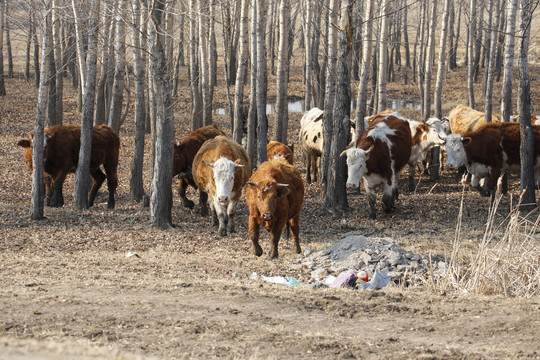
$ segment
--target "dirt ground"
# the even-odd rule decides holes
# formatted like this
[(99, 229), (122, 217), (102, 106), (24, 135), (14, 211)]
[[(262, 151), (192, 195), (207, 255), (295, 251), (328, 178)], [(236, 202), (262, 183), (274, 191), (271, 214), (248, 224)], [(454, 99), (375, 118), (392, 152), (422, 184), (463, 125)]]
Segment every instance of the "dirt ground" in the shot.
[[(397, 359), (427, 359), (540, 358), (540, 298), (510, 298), (445, 291), (415, 283), (408, 287), (393, 286), (377, 291), (279, 286), (248, 278), (254, 272), (268, 276), (292, 276), (307, 284), (311, 270), (302, 265), (303, 256), (292, 253), (292, 242), (282, 239), (279, 260), (268, 260), (268, 236), (263, 234), (261, 244), (265, 253), (260, 259), (252, 255), (247, 230), (248, 210), (244, 200), (240, 203), (235, 234), (221, 239), (207, 218), (201, 218), (197, 211), (180, 207), (178, 195), (174, 191), (173, 221), (176, 229), (164, 231), (149, 228), (150, 210), (129, 200), (129, 181), (134, 129), (132, 115), (121, 129), (120, 180), (115, 210), (106, 209), (106, 186), (102, 188), (95, 207), (82, 212), (73, 209), (74, 175), (69, 175), (64, 187), (66, 205), (61, 209), (45, 208), (45, 221), (30, 221), (31, 175), (16, 144), (33, 126), (37, 91), (19, 79), (7, 80), (8, 97), (0, 99), (0, 159), (0, 359), (48, 359), (301, 358), (333, 359), (356, 358)], [(367, 201), (364, 195), (349, 196), (350, 210), (345, 218), (334, 218), (320, 207), (320, 184), (307, 185), (301, 221), (301, 249), (319, 250), (353, 231), (366, 236), (391, 237), (404, 248), (442, 262), (450, 256), (462, 197), (464, 205), (460, 236), (463, 253), (471, 257), (480, 244), (488, 217), (488, 200), (468, 188), (463, 191), (454, 172), (442, 171), (440, 181), (435, 184), (422, 177), (414, 194), (406, 191), (406, 170), (403, 175), (396, 213), (384, 214), (378, 202), (378, 219), (369, 221)], [(189, 132), (189, 96), (186, 85), (176, 104), (176, 138), (181, 138)], [(464, 82), (453, 76), (445, 95), (445, 113), (464, 99)], [(503, 223), (519, 193), (518, 179), (510, 177), (510, 195), (503, 198), (494, 222)], [(416, 86), (397, 84), (389, 86), (390, 97), (415, 98)], [(79, 123), (73, 93), (67, 90), (65, 123)], [(299, 113), (290, 113), (290, 141), (297, 144)], [(302, 96), (301, 78), (293, 73), (289, 92), (293, 98)], [(214, 121), (230, 132), (227, 115), (215, 116)], [(224, 89), (218, 88), (215, 106), (225, 106)], [(147, 192), (150, 185), (148, 155), (145, 159), (145, 187)], [(294, 162), (306, 176), (297, 149)], [(400, 109), (405, 116), (419, 116), (412, 110)], [(268, 95), (276, 94), (272, 84)]]

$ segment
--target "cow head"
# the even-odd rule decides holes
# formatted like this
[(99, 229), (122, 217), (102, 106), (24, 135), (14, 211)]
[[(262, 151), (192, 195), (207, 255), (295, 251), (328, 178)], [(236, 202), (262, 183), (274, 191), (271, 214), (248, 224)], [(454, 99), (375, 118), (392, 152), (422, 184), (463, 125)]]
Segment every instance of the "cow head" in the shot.
[(258, 183), (248, 182), (249, 185), (257, 189), (257, 207), (263, 221), (271, 221), (274, 217), (277, 208), (278, 200), (289, 193), (288, 184), (277, 183), (273, 178), (272, 180), (262, 181)]
[(205, 163), (213, 168), (213, 177), (216, 189), (214, 197), (214, 201), (217, 201), (219, 204), (224, 206), (228, 204), (231, 197), (234, 184), (235, 171), (236, 167), (243, 167), (244, 165), (240, 164), (239, 160), (233, 161), (223, 156), (213, 163), (209, 163), (205, 159)]
[(427, 134), (427, 138), (430, 143), (434, 144), (434, 146), (440, 146), (445, 144), (446, 138), (450, 133), (450, 129), (449, 126), (446, 126), (445, 123), (437, 118), (431, 118), (426, 121), (426, 123), (430, 129)]
[(185, 153), (184, 145), (179, 142), (177, 142), (174, 146), (173, 169), (173, 176), (180, 173), (185, 172), (188, 166), (188, 163), (184, 151)]
[(446, 139), (446, 150), (448, 158), (446, 166), (450, 169), (456, 169), (462, 166), (466, 165), (467, 159), (465, 148), (469, 144), (471, 139), (468, 137), (464, 138), (460, 135), (456, 134), (450, 134)]
[(356, 147), (352, 147), (342, 152), (340, 156), (347, 156), (348, 176), (347, 183), (346, 185), (348, 189), (353, 189), (359, 187), (360, 182), (361, 178), (365, 175), (367, 171), (366, 162), (370, 153), (374, 148), (372, 145), (369, 149), (365, 150)]

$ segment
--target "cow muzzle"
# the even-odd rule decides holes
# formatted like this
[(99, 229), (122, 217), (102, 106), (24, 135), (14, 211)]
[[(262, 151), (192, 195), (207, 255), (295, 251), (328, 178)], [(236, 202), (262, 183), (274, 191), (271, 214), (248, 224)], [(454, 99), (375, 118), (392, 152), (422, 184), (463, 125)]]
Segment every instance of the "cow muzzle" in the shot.
[(262, 220), (265, 221), (271, 221), (273, 219), (273, 215), (270, 213), (265, 213), (261, 215)]
[(355, 189), (357, 186), (355, 184), (351, 183), (347, 183), (346, 186), (347, 189), (350, 190)]
[(219, 196), (218, 199), (219, 203), (225, 205), (229, 202), (229, 198), (226, 196)]

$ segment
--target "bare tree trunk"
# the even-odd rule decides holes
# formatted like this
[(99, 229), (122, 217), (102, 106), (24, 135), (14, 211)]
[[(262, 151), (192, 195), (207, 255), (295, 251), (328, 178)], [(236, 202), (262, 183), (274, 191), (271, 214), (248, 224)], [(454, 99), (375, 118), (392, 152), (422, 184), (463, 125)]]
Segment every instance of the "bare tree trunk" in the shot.
[(470, 8), (471, 12), (468, 33), (468, 48), (467, 75), (467, 105), (472, 108), (476, 107), (475, 106), (474, 91), (474, 80), (475, 62), (474, 49), (475, 37), (476, 29), (475, 31), (476, 15), (476, 0), (470, 0)]
[(290, 12), (288, 0), (281, 0), (279, 11), (279, 22), (280, 34), (278, 54), (277, 77), (276, 111), (276, 127), (275, 140), (287, 144), (288, 114), (287, 98), (288, 82), (288, 75), (289, 71), (288, 64), (288, 42), (289, 38), (288, 34), (289, 28), (289, 20)]
[(102, 12), (101, 23), (104, 24), (103, 31), (103, 43), (100, 56), (101, 56), (101, 66), (100, 77), (98, 81), (96, 99), (96, 107), (94, 121), (95, 126), (107, 123), (107, 94), (110, 89), (107, 88), (107, 78), (109, 73), (113, 72), (112, 65), (113, 60), (110, 55), (110, 44), (114, 37), (110, 35), (114, 23), (113, 16), (108, 11)]
[(143, 174), (144, 147), (146, 110), (145, 105), (145, 70), (141, 55), (141, 39), (139, 30), (140, 26), (140, 15), (141, 11), (140, 4), (140, 0), (132, 0), (133, 13), (132, 14), (132, 44), (135, 86), (135, 125), (136, 129), (135, 133), (133, 157), (131, 162), (130, 193), (131, 201), (140, 202), (144, 197)]
[[(44, 155), (44, 126), (47, 101), (47, 92), (48, 88), (44, 82), (40, 82), (36, 110), (36, 117), (34, 125), (33, 152), (33, 171), (32, 196), (30, 210), (30, 216), (32, 220), (40, 220), (44, 219), (44, 197), (45, 193), (44, 182), (44, 163), (43, 159)], [(48, 75), (46, 63), (49, 52), (47, 36), (47, 21), (48, 15), (46, 14), (43, 20), (42, 57), (41, 73), (40, 78), (46, 79)], [(51, 4), (51, 0), (45, 2), (46, 13), (50, 10)], [(1, 0), (0, 1), (0, 8), (2, 7)]]
[[(224, 11), (223, 2), (220, 3), (221, 15), (222, 31), (223, 49), (224, 71), (225, 78), (226, 96), (227, 98), (230, 117), (231, 128), (231, 132), (235, 131), (234, 130), (234, 109), (233, 104), (231, 99), (230, 88), (231, 78), (230, 80), (231, 75), (229, 74), (228, 59), (230, 55), (228, 52), (230, 48), (229, 44), (230, 38), (227, 34), (229, 30), (226, 26), (225, 9)], [(244, 83), (242, 84), (242, 88), (245, 84), (245, 75), (244, 77)], [(217, 67), (215, 71), (217, 72)], [(247, 63), (246, 68), (247, 70)], [(247, 36), (246, 39), (247, 42)], [(243, 104), (243, 98), (242, 101)]]
[(424, 93), (423, 89), (424, 75), (424, 67), (423, 69), (424, 61), (424, 50), (425, 34), (427, 18), (427, 5), (425, 0), (420, 0), (420, 18), (418, 28), (419, 35), (418, 50), (417, 55), (415, 58), (416, 62), (417, 74), (417, 82), (421, 99), (421, 109), (424, 109)]
[(319, 75), (321, 71), (320, 70), (319, 60), (318, 58), (320, 41), (321, 33), (320, 29), (321, 23), (321, 1), (317, 1), (312, 5), (316, 5), (313, 11), (313, 38), (311, 47), (312, 53), (311, 57), (312, 61), (312, 72), (313, 84), (312, 88), (313, 94), (312, 106), (322, 108), (323, 104), (319, 100), (321, 96), (320, 95), (323, 91), (321, 90), (322, 86)]
[[(431, 81), (433, 58), (434, 54), (435, 40), (436, 20), (437, 14), (437, 6), (438, 0), (432, 0), (432, 6), (430, 28), (428, 43), (427, 53), (425, 65), (425, 73), (424, 96), (424, 107), (422, 113), (425, 122), (430, 117), (431, 111)], [(444, 34), (441, 38), (441, 42), (445, 45), (446, 37)]]
[(258, 165), (267, 160), (267, 155), (266, 151), (267, 141), (268, 123), (266, 113), (267, 91), (267, 71), (266, 60), (265, 37), (265, 23), (266, 11), (265, 0), (255, 0), (257, 4), (257, 87), (257, 114), (258, 124), (257, 141)]
[(250, 99), (247, 129), (248, 133), (247, 138), (247, 150), (252, 166), (255, 167), (256, 163), (256, 154), (257, 152), (256, 147), (257, 115), (257, 69), (257, 31), (256, 33), (257, 25), (257, 2), (254, 0), (252, 4), (250, 38), (250, 56), (251, 60), (250, 62), (251, 66), (250, 77)]
[(210, 82), (209, 95), (212, 103), (213, 99), (214, 89), (217, 85), (217, 48), (215, 30), (215, 0), (210, 0), (210, 4), (209, 19), (208, 31), (209, 45), (209, 78)]
[(243, 115), (243, 106), (244, 88), (246, 72), (248, 64), (248, 20), (248, 0), (242, 0), (241, 9), (240, 32), (239, 36), (240, 52), (240, 57), (236, 75), (234, 110), (233, 116), (234, 120), (234, 125), (232, 129), (232, 136), (233, 140), (240, 144), (242, 143)]
[(492, 109), (493, 87), (494, 81), (497, 50), (497, 33), (494, 29), (498, 29), (498, 22), (499, 18), (500, 4), (499, 0), (494, 0), (495, 2), (493, 18), (492, 27), (490, 28), (491, 34), (489, 58), (486, 74), (486, 83), (485, 106), (485, 119), (486, 123), (491, 122), (492, 113)]
[(337, 28), (333, 25), (337, 24), (339, 0), (330, 0), (329, 7), (329, 14), (328, 21), (329, 25), (327, 55), (326, 82), (324, 109), (325, 112), (323, 120), (323, 138), (325, 139), (321, 158), (321, 165), (319, 170), (321, 182), (323, 185), (323, 198), (327, 191), (328, 182), (327, 175), (327, 170), (330, 164), (331, 146), (331, 141), (333, 133), (333, 113), (334, 107), (336, 86), (337, 42)]
[(4, 32), (4, 8), (5, 10), (4, 2), (5, 0), (0, 0), (0, 96), (6, 96), (6, 92), (4, 74), (3, 46)]
[(364, 119), (367, 114), (366, 104), (367, 106), (367, 98), (368, 76), (369, 76), (372, 48), (373, 16), (374, 0), (370, 0), (366, 2), (365, 15), (363, 49), (362, 61), (360, 78), (358, 86), (357, 105), (356, 128), (356, 137), (357, 139), (364, 130)]
[(501, 116), (501, 121), (508, 122), (512, 113), (512, 86), (514, 62), (514, 51), (516, 19), (516, 12), (518, 0), (512, 0), (507, 3), (508, 9), (507, 16), (507, 28), (504, 54), (504, 67), (501, 100), (501, 106), (500, 110)]
[(58, 125), (63, 123), (63, 71), (64, 67), (63, 64), (61, 44), (60, 37), (60, 20), (58, 17), (58, 11), (56, 2), (57, 0), (53, 1), (52, 22), (52, 36), (54, 51), (54, 62), (57, 76), (55, 77), (56, 85), (55, 92), (56, 96), (55, 103), (56, 107), (55, 112), (56, 117), (55, 118), (54, 124)]
[(84, 98), (84, 91), (86, 88), (86, 73), (85, 75), (86, 65), (83, 44), (83, 38), (81, 30), (80, 19), (77, 7), (75, 0), (72, 0), (72, 7), (74, 18), (76, 38), (77, 50), (77, 56), (79, 68), (79, 75), (80, 83), (79, 81), (80, 89), (80, 94), (81, 92)]
[(29, 12), (28, 27), (28, 33), (26, 45), (26, 54), (25, 69), (24, 73), (25, 75), (25, 79), (28, 83), (30, 80), (30, 66), (31, 48), (32, 36), (34, 29), (33, 25), (31, 12)]
[(407, 68), (411, 68), (411, 56), (409, 43), (408, 30), (408, 11), (407, 0), (404, 0), (403, 9), (403, 37), (404, 41), (405, 53), (406, 66)]
[(192, 131), (202, 127), (203, 121), (203, 103), (199, 77), (198, 52), (197, 38), (198, 30), (196, 18), (195, 0), (190, 0), (189, 4), (190, 18), (190, 81), (192, 96)]
[(321, 170), (327, 172), (327, 183), (324, 196), (325, 202), (325, 206), (331, 209), (337, 215), (344, 215), (347, 208), (348, 208), (346, 190), (346, 159), (340, 155), (350, 141), (350, 123), (351, 83), (350, 75), (352, 39), (351, 9), (351, 5), (348, 0), (341, 0), (339, 32), (339, 49), (337, 71), (336, 97), (334, 105), (333, 118), (333, 136), (331, 140), (330, 166)]
[(386, 90), (387, 70), (386, 72), (388, 61), (388, 43), (389, 35), (388, 37), (389, 27), (389, 0), (383, 0), (382, 7), (382, 19), (380, 36), (379, 41), (380, 45), (379, 52), (379, 60), (377, 84), (378, 93), (377, 110), (381, 111), (385, 110), (387, 106)]
[(210, 91), (211, 81), (209, 77), (208, 44), (207, 32), (208, 26), (208, 13), (207, 0), (198, 0), (198, 12), (199, 34), (199, 52), (200, 56), (199, 63), (199, 70), (202, 93), (203, 113), (203, 126), (210, 125), (212, 122), (212, 100), (210, 97)]
[(310, 109), (313, 107), (312, 100), (312, 88), (313, 84), (312, 75), (313, 68), (312, 57), (312, 17), (312, 13), (313, 5), (311, 0), (305, 0), (305, 5), (306, 11), (305, 16), (304, 31), (305, 41), (304, 39), (305, 49), (305, 92), (304, 105), (306, 109)]
[(167, 60), (165, 56), (164, 43), (168, 35), (162, 25), (163, 14), (166, 4), (166, 0), (156, 0), (151, 14), (152, 24), (150, 38), (152, 46), (152, 75), (154, 79), (153, 93), (156, 98), (156, 151), (150, 203), (151, 217), (151, 226), (156, 228), (167, 229), (172, 227), (172, 177), (174, 130), (174, 117), (170, 78)]
[(521, 17), (520, 22), (519, 53), (519, 70), (520, 76), (519, 97), (520, 133), (520, 158), (521, 162), (520, 189), (523, 194), (521, 200), (521, 209), (524, 211), (532, 211), (536, 208), (535, 191), (534, 166), (535, 159), (534, 155), (535, 139), (532, 129), (531, 122), (531, 105), (530, 78), (528, 66), (528, 56), (530, 37), (532, 14), (533, 7), (530, 0), (520, 0), (520, 10)]
[(100, 0), (92, 0), (90, 5), (91, 13), (88, 20), (89, 27), (88, 36), (88, 46), (86, 63), (87, 67), (85, 77), (85, 86), (84, 93), (83, 112), (81, 122), (81, 134), (78, 165), (76, 172), (74, 202), (76, 209), (81, 210), (88, 209), (89, 175), (89, 171), (91, 158), (92, 138), (92, 133), (95, 93), (97, 53), (97, 39), (98, 33), (97, 18), (99, 12)]
[(437, 76), (435, 94), (435, 117), (441, 119), (442, 119), (442, 91), (444, 80), (444, 75), (446, 66), (447, 48), (447, 43), (449, 32), (449, 28), (453, 28), (452, 27), (449, 21), (451, 10), (452, 5), (453, 7), (453, 0), (445, 0), (445, 4), (444, 11), (441, 33), (439, 50), (439, 54)]
[(47, 24), (48, 26), (47, 37), (48, 35), (48, 48), (50, 52), (50, 56), (47, 57), (47, 62), (46, 66), (49, 68), (48, 71), (47, 85), (49, 88), (48, 95), (47, 118), (47, 126), (57, 125), (56, 120), (57, 116), (56, 112), (57, 108), (56, 101), (57, 103), (56, 90), (56, 83), (57, 73), (55, 65), (55, 51), (53, 43), (53, 29), (52, 31), (53, 24), (51, 19)]
[(108, 123), (115, 132), (119, 133), (120, 129), (123, 104), (124, 78), (126, 59), (126, 33), (124, 20), (126, 4), (126, 0), (118, 0), (116, 4), (116, 23), (114, 41), (114, 47), (116, 51), (114, 75), (114, 80), (112, 88), (112, 99)]

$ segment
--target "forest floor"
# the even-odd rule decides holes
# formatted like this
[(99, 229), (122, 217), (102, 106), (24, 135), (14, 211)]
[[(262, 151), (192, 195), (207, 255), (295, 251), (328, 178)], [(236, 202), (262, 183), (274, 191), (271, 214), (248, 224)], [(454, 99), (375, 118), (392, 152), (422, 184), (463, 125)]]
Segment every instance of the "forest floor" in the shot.
[[(347, 288), (287, 287), (250, 279), (252, 272), (268, 276), (292, 276), (306, 284), (312, 271), (301, 264), (304, 256), (293, 253), (291, 241), (281, 240), (279, 260), (268, 260), (268, 234), (264, 233), (260, 242), (265, 254), (259, 258), (252, 255), (247, 230), (248, 209), (243, 199), (239, 205), (235, 234), (221, 238), (210, 224), (210, 219), (199, 216), (197, 206), (192, 210), (182, 208), (174, 190), (173, 231), (149, 229), (150, 211), (129, 199), (129, 181), (134, 129), (131, 113), (122, 128), (118, 191), (115, 210), (106, 209), (106, 185), (89, 211), (73, 210), (74, 175), (69, 175), (64, 187), (65, 207), (45, 209), (46, 220), (30, 221), (31, 173), (25, 166), (17, 141), (33, 128), (37, 91), (20, 79), (7, 80), (8, 96), (1, 99), (0, 146), (0, 359), (149, 359), (202, 358), (427, 359), (540, 358), (540, 299), (466, 293), (435, 285), (390, 286), (378, 291), (360, 291)], [(321, 207), (320, 184), (307, 185), (301, 220), (301, 249), (319, 250), (341, 239), (347, 233), (391, 238), (403, 248), (442, 262), (451, 256), (457, 225), (463, 263), (475, 256), (487, 226), (489, 201), (470, 188), (463, 189), (455, 172), (443, 170), (439, 182), (431, 183), (423, 176), (413, 194), (406, 190), (407, 169), (403, 172), (396, 212), (384, 215), (379, 198), (377, 220), (369, 220), (366, 195), (349, 196), (350, 210), (345, 218), (335, 218)], [(176, 104), (176, 139), (189, 134), (189, 93), (185, 84)], [(445, 93), (445, 113), (464, 100), (464, 77), (462, 72), (450, 75)], [(502, 199), (493, 223), (504, 225), (519, 194), (518, 178), (511, 176), (509, 194)], [(297, 137), (301, 113), (290, 113), (289, 141), (295, 145), (295, 163), (305, 178)], [(389, 84), (389, 98), (418, 99), (416, 85)], [(73, 92), (66, 90), (64, 123), (80, 122)], [(302, 97), (301, 72), (291, 73), (290, 98)], [(223, 86), (216, 91), (216, 108), (227, 105)], [(227, 115), (216, 115), (214, 121), (230, 133)], [(145, 190), (149, 191), (150, 179), (148, 155), (145, 159)], [(417, 109), (397, 109), (408, 117), (419, 117)], [(538, 114), (538, 101), (539, 93), (533, 93), (533, 112)], [(275, 82), (270, 84), (269, 94), (275, 94)], [(188, 196), (197, 198), (191, 189)], [(462, 200), (464, 212), (459, 216)]]

